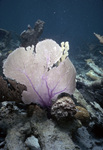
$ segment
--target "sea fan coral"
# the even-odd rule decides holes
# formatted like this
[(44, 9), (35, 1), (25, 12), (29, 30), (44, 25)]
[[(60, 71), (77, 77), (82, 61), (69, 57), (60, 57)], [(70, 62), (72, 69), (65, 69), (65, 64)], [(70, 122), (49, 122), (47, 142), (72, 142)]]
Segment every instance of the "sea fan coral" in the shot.
[(57, 67), (57, 62), (59, 61), (62, 56), (62, 50), (60, 46), (54, 41), (50, 39), (47, 39), (40, 42), (36, 45), (35, 52), (34, 51), (34, 46), (25, 48), (22, 47), (18, 48), (11, 53), (8, 57), (4, 63), (3, 68), (3, 72), (6, 77), (9, 78), (13, 79), (20, 83), (25, 85), (27, 87), (27, 91), (23, 91), (22, 95), (22, 99), (24, 103), (28, 104), (32, 103), (36, 103), (39, 104), (44, 107), (50, 107), (52, 103), (52, 100), (55, 100), (59, 93), (66, 92), (70, 94), (74, 93), (75, 87), (75, 80), (76, 72), (74, 67), (69, 58), (67, 58), (61, 62), (60, 62), (58, 66)]

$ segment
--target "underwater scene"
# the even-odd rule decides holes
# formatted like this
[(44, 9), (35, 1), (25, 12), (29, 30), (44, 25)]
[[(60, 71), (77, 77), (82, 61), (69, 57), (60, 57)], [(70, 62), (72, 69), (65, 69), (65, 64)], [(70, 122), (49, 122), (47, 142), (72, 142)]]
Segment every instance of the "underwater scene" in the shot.
[(0, 0), (0, 150), (103, 150), (103, 0), (16, 0)]

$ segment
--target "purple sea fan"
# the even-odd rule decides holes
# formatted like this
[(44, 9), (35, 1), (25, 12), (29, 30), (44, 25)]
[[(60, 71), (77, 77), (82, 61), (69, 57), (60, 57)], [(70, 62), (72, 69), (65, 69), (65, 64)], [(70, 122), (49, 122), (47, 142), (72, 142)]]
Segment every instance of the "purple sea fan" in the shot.
[(3, 72), (6, 77), (15, 80), (20, 83), (25, 85), (27, 87), (27, 91), (23, 91), (22, 95), (22, 99), (25, 104), (35, 103), (39, 104), (44, 107), (50, 107), (52, 103), (52, 100), (55, 100), (58, 95), (59, 94), (63, 92), (70, 93), (68, 94), (73, 94), (73, 93), (75, 89), (75, 80), (76, 72), (74, 67), (69, 58), (67, 58), (57, 66), (55, 64), (59, 61), (62, 56), (62, 50), (60, 46), (54, 41), (50, 39), (47, 39), (40, 42), (36, 45), (35, 52), (34, 51), (34, 46), (25, 48), (23, 47), (18, 48), (11, 53), (6, 60), (3, 65)]

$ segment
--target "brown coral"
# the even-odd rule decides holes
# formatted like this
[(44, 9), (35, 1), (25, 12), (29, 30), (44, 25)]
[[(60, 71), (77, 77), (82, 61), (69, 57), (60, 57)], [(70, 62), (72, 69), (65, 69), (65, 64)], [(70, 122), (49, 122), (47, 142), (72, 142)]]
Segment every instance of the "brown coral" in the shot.
[(76, 113), (76, 109), (75, 104), (72, 99), (68, 96), (64, 96), (64, 97), (58, 99), (52, 106), (51, 111), (51, 115), (58, 120), (62, 120), (72, 118)]
[(90, 115), (88, 111), (84, 108), (80, 106), (76, 106), (77, 110), (77, 113), (75, 114), (75, 118), (81, 120), (81, 122), (85, 122), (89, 120), (90, 119)]
[(26, 87), (25, 86), (15, 82), (15, 81), (8, 79), (10, 80), (4, 80), (2, 76), (0, 76), (0, 102), (5, 101), (13, 101), (20, 102), (21, 100), (21, 94), (23, 90), (26, 90)]
[(35, 45), (36, 45), (37, 41), (38, 43), (38, 38), (39, 38), (43, 31), (44, 25), (45, 22), (40, 20), (37, 20), (35, 24), (34, 28), (30, 28), (32, 27), (30, 25), (28, 25), (28, 29), (23, 31), (20, 36), (21, 38), (21, 45), (24, 47)]

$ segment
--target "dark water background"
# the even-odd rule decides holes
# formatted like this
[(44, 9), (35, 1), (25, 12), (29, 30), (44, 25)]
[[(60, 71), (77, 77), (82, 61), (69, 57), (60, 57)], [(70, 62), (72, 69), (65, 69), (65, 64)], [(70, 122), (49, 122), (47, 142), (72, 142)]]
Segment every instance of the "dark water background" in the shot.
[(14, 31), (18, 33), (19, 34), (24, 30), (26, 29), (28, 24), (29, 24), (33, 27), (35, 22), (39, 19), (45, 21), (45, 25), (44, 30), (42, 37), (43, 38), (51, 38), (55, 40), (59, 43), (62, 41), (66, 41), (66, 40), (70, 42), (71, 51), (77, 51), (76, 49), (81, 43), (86, 42), (90, 42), (95, 40), (97, 41), (96, 37), (93, 34), (93, 32), (103, 35), (103, 0), (0, 0), (0, 28), (2, 28), (10, 31)]

